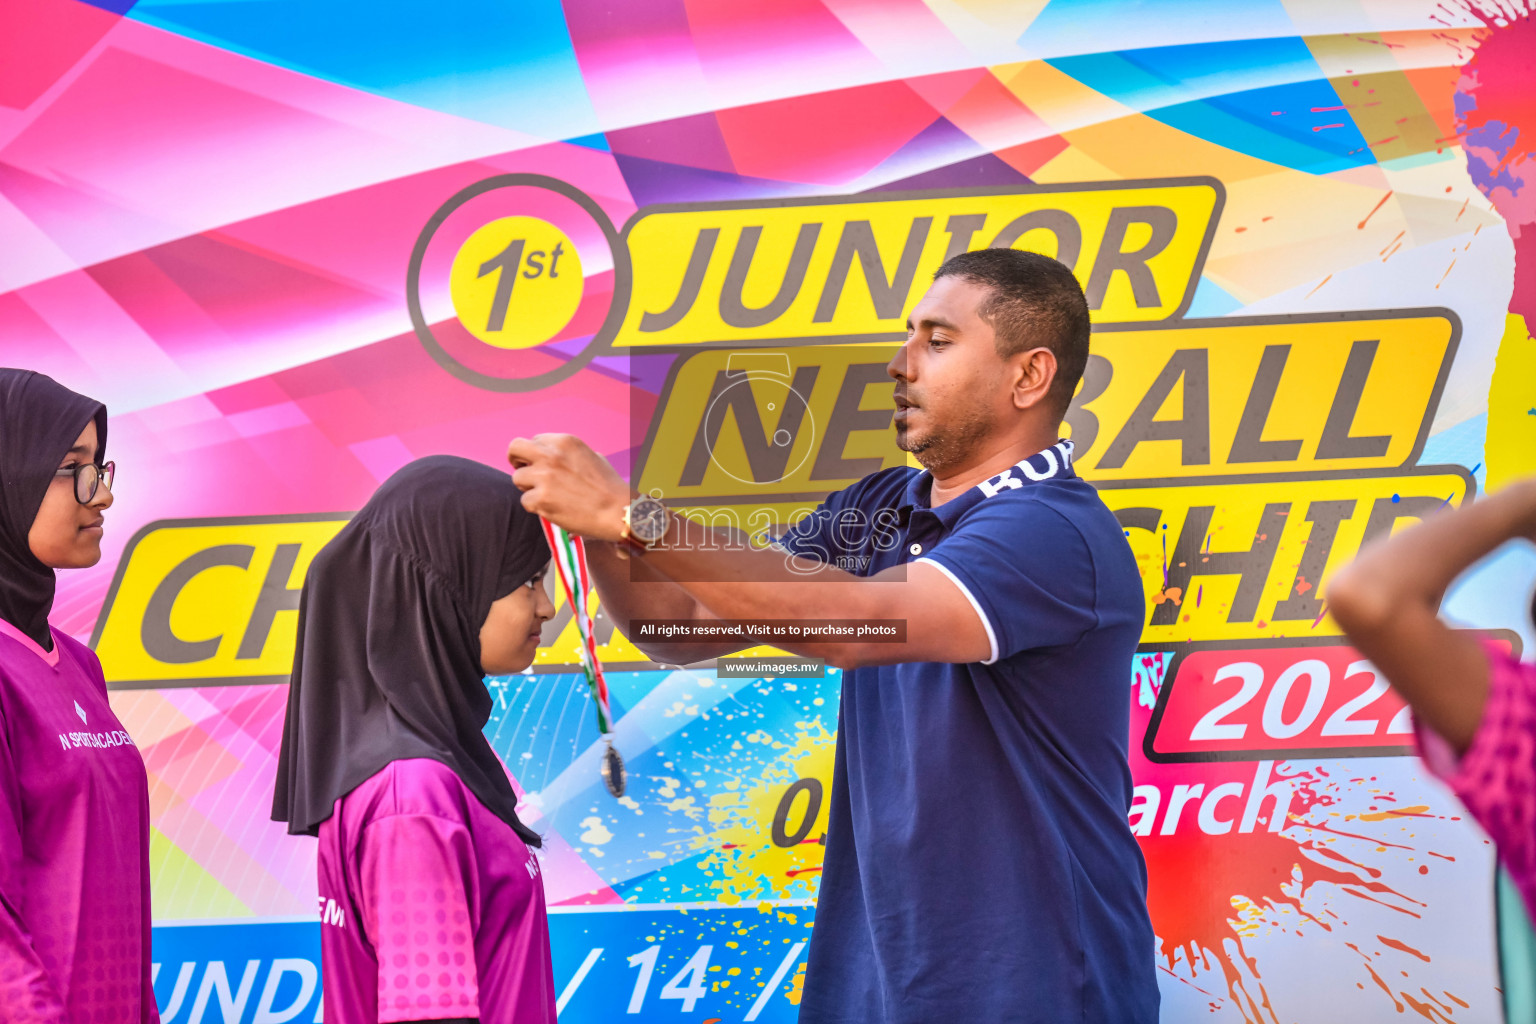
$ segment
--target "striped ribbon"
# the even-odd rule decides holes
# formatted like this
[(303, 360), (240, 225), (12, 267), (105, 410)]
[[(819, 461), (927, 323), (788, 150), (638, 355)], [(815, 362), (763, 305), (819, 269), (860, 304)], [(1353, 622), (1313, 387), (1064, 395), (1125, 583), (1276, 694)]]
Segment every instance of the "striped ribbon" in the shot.
[(596, 706), (599, 728), (606, 739), (612, 731), (612, 718), (607, 684), (597, 655), (592, 613), (589, 597), (592, 587), (582, 539), (541, 518), (542, 527), (552, 553), (558, 577), (578, 630), (581, 663)]

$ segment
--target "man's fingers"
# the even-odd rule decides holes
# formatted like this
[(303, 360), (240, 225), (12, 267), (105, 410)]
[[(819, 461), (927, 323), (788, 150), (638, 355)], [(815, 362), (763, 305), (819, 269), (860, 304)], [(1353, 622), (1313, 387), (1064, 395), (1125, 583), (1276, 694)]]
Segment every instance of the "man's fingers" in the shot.
[(535, 486), (530, 480), (521, 485), (521, 491), (520, 500), (524, 508), (528, 511), (543, 515), (548, 512), (548, 496), (545, 491)]
[(555, 452), (567, 452), (584, 443), (574, 435), (566, 433), (547, 432), (536, 435), (533, 440), (547, 450)]
[(532, 464), (541, 456), (545, 454), (545, 445), (541, 443), (539, 437), (531, 438), (518, 437), (513, 439), (509, 446), (508, 453), (508, 460), (516, 469)]

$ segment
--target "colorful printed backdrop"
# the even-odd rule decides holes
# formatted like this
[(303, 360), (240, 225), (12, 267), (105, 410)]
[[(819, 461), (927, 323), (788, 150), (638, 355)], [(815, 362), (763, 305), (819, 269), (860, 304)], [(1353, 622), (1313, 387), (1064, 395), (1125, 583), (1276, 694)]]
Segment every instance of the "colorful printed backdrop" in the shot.
[[(0, 363), (36, 368), (109, 403), (119, 482), (102, 565), (61, 577), (55, 623), (94, 643), (151, 775), (157, 992), (166, 1022), (318, 1020), (315, 849), (267, 820), (299, 585), (311, 557), (384, 478), (412, 457), (448, 451), (499, 465), (511, 436), (574, 432), (678, 507), (764, 529), (892, 459), (883, 345), (946, 253), (987, 243), (1035, 248), (1073, 264), (1096, 310), (1095, 358), (1069, 420), (1084, 475), (1098, 483), (1141, 560), (1150, 611), (1143, 650), (1128, 679), (1136, 800), (1129, 817), (1147, 855), (1166, 1020), (1499, 1020), (1489, 844), (1410, 755), (1402, 706), (1341, 639), (1319, 595), (1363, 541), (1536, 470), (1535, 22), (1521, 0), (1024, 0), (679, 0), (390, 3), (349, 0), (6, 0), (0, 19)], [(497, 706), (487, 730), (548, 842), (543, 854), (562, 1013), (569, 1020), (794, 1020), (816, 896), (839, 680), (738, 679), (653, 665), (599, 620), (631, 790), (616, 801), (600, 785), (598, 732), (563, 609), (531, 674), (489, 681)], [(1525, 546), (1492, 557), (1447, 597), (1447, 613), (1529, 652), (1535, 555)]]

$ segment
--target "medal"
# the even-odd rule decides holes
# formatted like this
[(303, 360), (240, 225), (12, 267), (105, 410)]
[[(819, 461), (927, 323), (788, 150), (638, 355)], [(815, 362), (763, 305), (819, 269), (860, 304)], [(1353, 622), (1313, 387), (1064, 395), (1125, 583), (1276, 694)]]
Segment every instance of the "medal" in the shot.
[(597, 653), (592, 614), (588, 596), (592, 588), (582, 539), (541, 518), (541, 524), (552, 553), (558, 577), (578, 630), (580, 659), (596, 709), (597, 721), (606, 749), (601, 762), (600, 774), (609, 792), (615, 797), (622, 797), (627, 786), (623, 759), (612, 743), (612, 718), (607, 685)]

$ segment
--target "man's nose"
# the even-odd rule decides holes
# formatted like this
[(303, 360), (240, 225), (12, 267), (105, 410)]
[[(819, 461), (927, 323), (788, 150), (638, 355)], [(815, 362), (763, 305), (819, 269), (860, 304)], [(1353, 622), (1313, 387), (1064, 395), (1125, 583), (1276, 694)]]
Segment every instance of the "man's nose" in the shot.
[(887, 369), (888, 375), (899, 381), (909, 380), (908, 367), (907, 345), (911, 342), (907, 342), (900, 346), (888, 364)]

